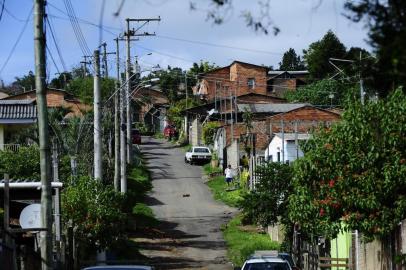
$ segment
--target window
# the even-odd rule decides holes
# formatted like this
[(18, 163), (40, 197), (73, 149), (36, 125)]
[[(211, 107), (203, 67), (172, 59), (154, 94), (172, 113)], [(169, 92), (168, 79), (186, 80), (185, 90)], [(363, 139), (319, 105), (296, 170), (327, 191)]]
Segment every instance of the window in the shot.
[(277, 152), (277, 162), (280, 162), (281, 161), (280, 152)]
[(248, 88), (250, 89), (254, 89), (255, 87), (255, 78), (248, 78), (247, 85), (248, 83)]

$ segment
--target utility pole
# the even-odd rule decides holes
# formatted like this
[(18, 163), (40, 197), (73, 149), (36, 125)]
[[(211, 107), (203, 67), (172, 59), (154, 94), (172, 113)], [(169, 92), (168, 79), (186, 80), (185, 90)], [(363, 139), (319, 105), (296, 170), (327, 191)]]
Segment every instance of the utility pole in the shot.
[(131, 111), (130, 94), (132, 85), (130, 81), (131, 73), (131, 63), (130, 46), (130, 42), (131, 36), (135, 33), (132, 31), (130, 31), (130, 19), (127, 18), (126, 21), (127, 25), (126, 38), (126, 51), (127, 55), (126, 64), (126, 79), (127, 83), (126, 88), (126, 109), (127, 119), (126, 128), (127, 126), (126, 143), (127, 147), (126, 148), (127, 154), (126, 152), (127, 157), (126, 158), (127, 164), (131, 164), (132, 156), (132, 147), (131, 134), (132, 128)]
[[(55, 236), (56, 246), (57, 268), (59, 269), (61, 262), (61, 226), (60, 203), (60, 189), (56, 187), (55, 192), (54, 200), (55, 224)], [(53, 181), (56, 182), (60, 182), (59, 179), (59, 173), (58, 154), (58, 150), (57, 143), (53, 141), (52, 150), (52, 154), (53, 176)]]
[(46, 56), (45, 52), (46, 46), (46, 37), (44, 32), (45, 2), (44, 0), (34, 0), (34, 39), (35, 61), (35, 81), (37, 102), (40, 155), (41, 189), (41, 220), (43, 229), (40, 233), (41, 265), (42, 270), (49, 270), (53, 269), (52, 247), (52, 203), (51, 180), (51, 169), (50, 152), (48, 128), (48, 116), (46, 94), (46, 86), (45, 82), (46, 74)]
[(185, 71), (185, 86), (186, 98), (186, 102), (185, 106), (186, 104), (186, 109), (188, 109), (188, 91), (187, 76), (187, 71)]
[(114, 154), (115, 159), (114, 170), (114, 186), (116, 191), (119, 191), (120, 181), (120, 128), (119, 115), (120, 93), (120, 69), (119, 46), (119, 40), (120, 39), (116, 38), (116, 68), (117, 74), (116, 89), (116, 93), (114, 99), (114, 105), (115, 109), (114, 114), (114, 122), (115, 132), (114, 139), (115, 137)]
[(83, 58), (84, 56), (84, 61), (79, 62), (82, 64), (83, 75), (83, 78), (85, 78), (87, 74), (87, 64), (91, 64), (87, 61), (88, 56), (84, 55)]
[(142, 22), (145, 24), (152, 21), (161, 21), (160, 17), (156, 18), (140, 19), (134, 19), (126, 18), (127, 29), (126, 33), (125, 31), (126, 43), (127, 56), (126, 65), (126, 79), (127, 83), (126, 90), (126, 99), (127, 127), (127, 163), (132, 165), (132, 161), (133, 152), (131, 136), (132, 130), (132, 118), (131, 101), (132, 97), (130, 97), (131, 89), (132, 86), (130, 81), (131, 73), (131, 63), (130, 46), (131, 36), (155, 36), (155, 33), (151, 34), (146, 32), (141, 34), (137, 34), (136, 31), (140, 29), (142, 26), (135, 30), (130, 28), (130, 22)]
[(94, 178), (102, 182), (102, 150), (101, 117), (101, 111), (100, 109), (101, 105), (100, 103), (101, 99), (100, 94), (101, 96), (100, 83), (100, 56), (99, 50), (95, 50), (94, 53)]
[(102, 57), (104, 69), (104, 74), (103, 72), (104, 78), (108, 78), (108, 74), (107, 57), (107, 49), (106, 51), (107, 44), (105, 42), (102, 44), (103, 48), (103, 57)]

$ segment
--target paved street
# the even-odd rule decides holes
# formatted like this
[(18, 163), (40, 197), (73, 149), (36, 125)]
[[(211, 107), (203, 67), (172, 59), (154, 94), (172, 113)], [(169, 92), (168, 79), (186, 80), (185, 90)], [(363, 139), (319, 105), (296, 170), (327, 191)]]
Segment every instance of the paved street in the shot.
[(184, 163), (184, 152), (179, 148), (171, 144), (148, 137), (143, 137), (143, 143), (141, 149), (152, 173), (153, 181), (153, 189), (147, 202), (152, 208), (157, 218), (162, 221), (159, 229), (163, 232), (162, 237), (138, 239), (142, 250), (142, 254), (150, 258), (159, 269), (232, 269), (231, 264), (227, 262), (225, 245), (220, 229), (221, 225), (226, 223), (230, 217), (233, 209), (221, 203), (214, 201), (210, 192), (202, 179), (202, 168), (198, 166), (192, 166)]

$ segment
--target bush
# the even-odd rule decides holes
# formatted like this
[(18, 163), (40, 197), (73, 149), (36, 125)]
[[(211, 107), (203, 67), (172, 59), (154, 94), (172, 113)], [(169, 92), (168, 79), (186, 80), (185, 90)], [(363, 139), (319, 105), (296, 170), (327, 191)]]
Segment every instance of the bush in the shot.
[(125, 225), (127, 221), (127, 216), (124, 210), (124, 196), (120, 193), (115, 191), (112, 186), (106, 185), (89, 177), (80, 177), (64, 189), (62, 195), (62, 207), (63, 219), (66, 224), (70, 219), (76, 229), (75, 233), (75, 237), (81, 251), (87, 251), (107, 249), (112, 247), (122, 239), (126, 237), (125, 230)]
[(17, 152), (7, 151), (0, 151), (0, 174), (2, 179), (4, 173), (9, 174), (10, 178), (19, 179), (23, 179), (40, 180), (40, 155), (38, 146), (34, 145), (27, 147), (20, 147)]
[(216, 131), (220, 126), (221, 124), (218, 122), (208, 122), (203, 126), (202, 135), (203, 142), (207, 145), (213, 145), (214, 141), (214, 136)]

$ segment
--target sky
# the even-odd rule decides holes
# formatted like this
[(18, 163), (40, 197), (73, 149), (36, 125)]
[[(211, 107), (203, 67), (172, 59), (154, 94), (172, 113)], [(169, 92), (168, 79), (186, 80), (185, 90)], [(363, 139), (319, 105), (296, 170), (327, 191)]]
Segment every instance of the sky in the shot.
[[(198, 9), (190, 10), (190, 0), (125, 0), (119, 16), (114, 16), (122, 0), (105, 0), (103, 16), (101, 17), (103, 0), (70, 0), (77, 16), (83, 36), (91, 54), (103, 42), (107, 42), (107, 50), (111, 52), (115, 51), (115, 43), (113, 39), (124, 32), (125, 18), (161, 18), (161, 22), (151, 22), (140, 29), (139, 33), (147, 32), (156, 33), (156, 36), (142, 37), (131, 43), (132, 60), (137, 54), (141, 68), (146, 71), (158, 63), (162, 68), (173, 67), (190, 68), (193, 62), (208, 61), (219, 66), (225, 66), (236, 60), (261, 65), (273, 66), (277, 68), (284, 52), (293, 47), (299, 55), (313, 42), (320, 40), (330, 28), (347, 48), (354, 46), (370, 49), (367, 40), (367, 32), (362, 23), (353, 23), (344, 16), (343, 0), (270, 0), (269, 14), (274, 24), (282, 30), (277, 36), (256, 32), (246, 26), (241, 14), (245, 10), (250, 10), (255, 14), (260, 14), (256, 0), (233, 0), (233, 7), (227, 12), (224, 23), (217, 25), (207, 19), (207, 12), (212, 5), (210, 0), (192, 0)], [(7, 0), (0, 22), (0, 78), (7, 84), (12, 82), (16, 76), (22, 76), (34, 69), (34, 61), (32, 12), (33, 0)], [(48, 0), (47, 12), (50, 24), (65, 66), (68, 70), (79, 65), (83, 58), (84, 53), (80, 48), (67, 14), (63, 0)], [(55, 73), (65, 71), (47, 24), (47, 42), (48, 46), (47, 69), (48, 79), (54, 77)], [(111, 75), (115, 74), (115, 55), (109, 55), (108, 60), (109, 71)], [(125, 55), (124, 42), (120, 42), (120, 56), (123, 68)], [(136, 29), (141, 25), (133, 22), (130, 26)], [(98, 25), (103, 25), (101, 32)], [(20, 34), (20, 41), (16, 43)], [(9, 55), (9, 62), (5, 64)]]

